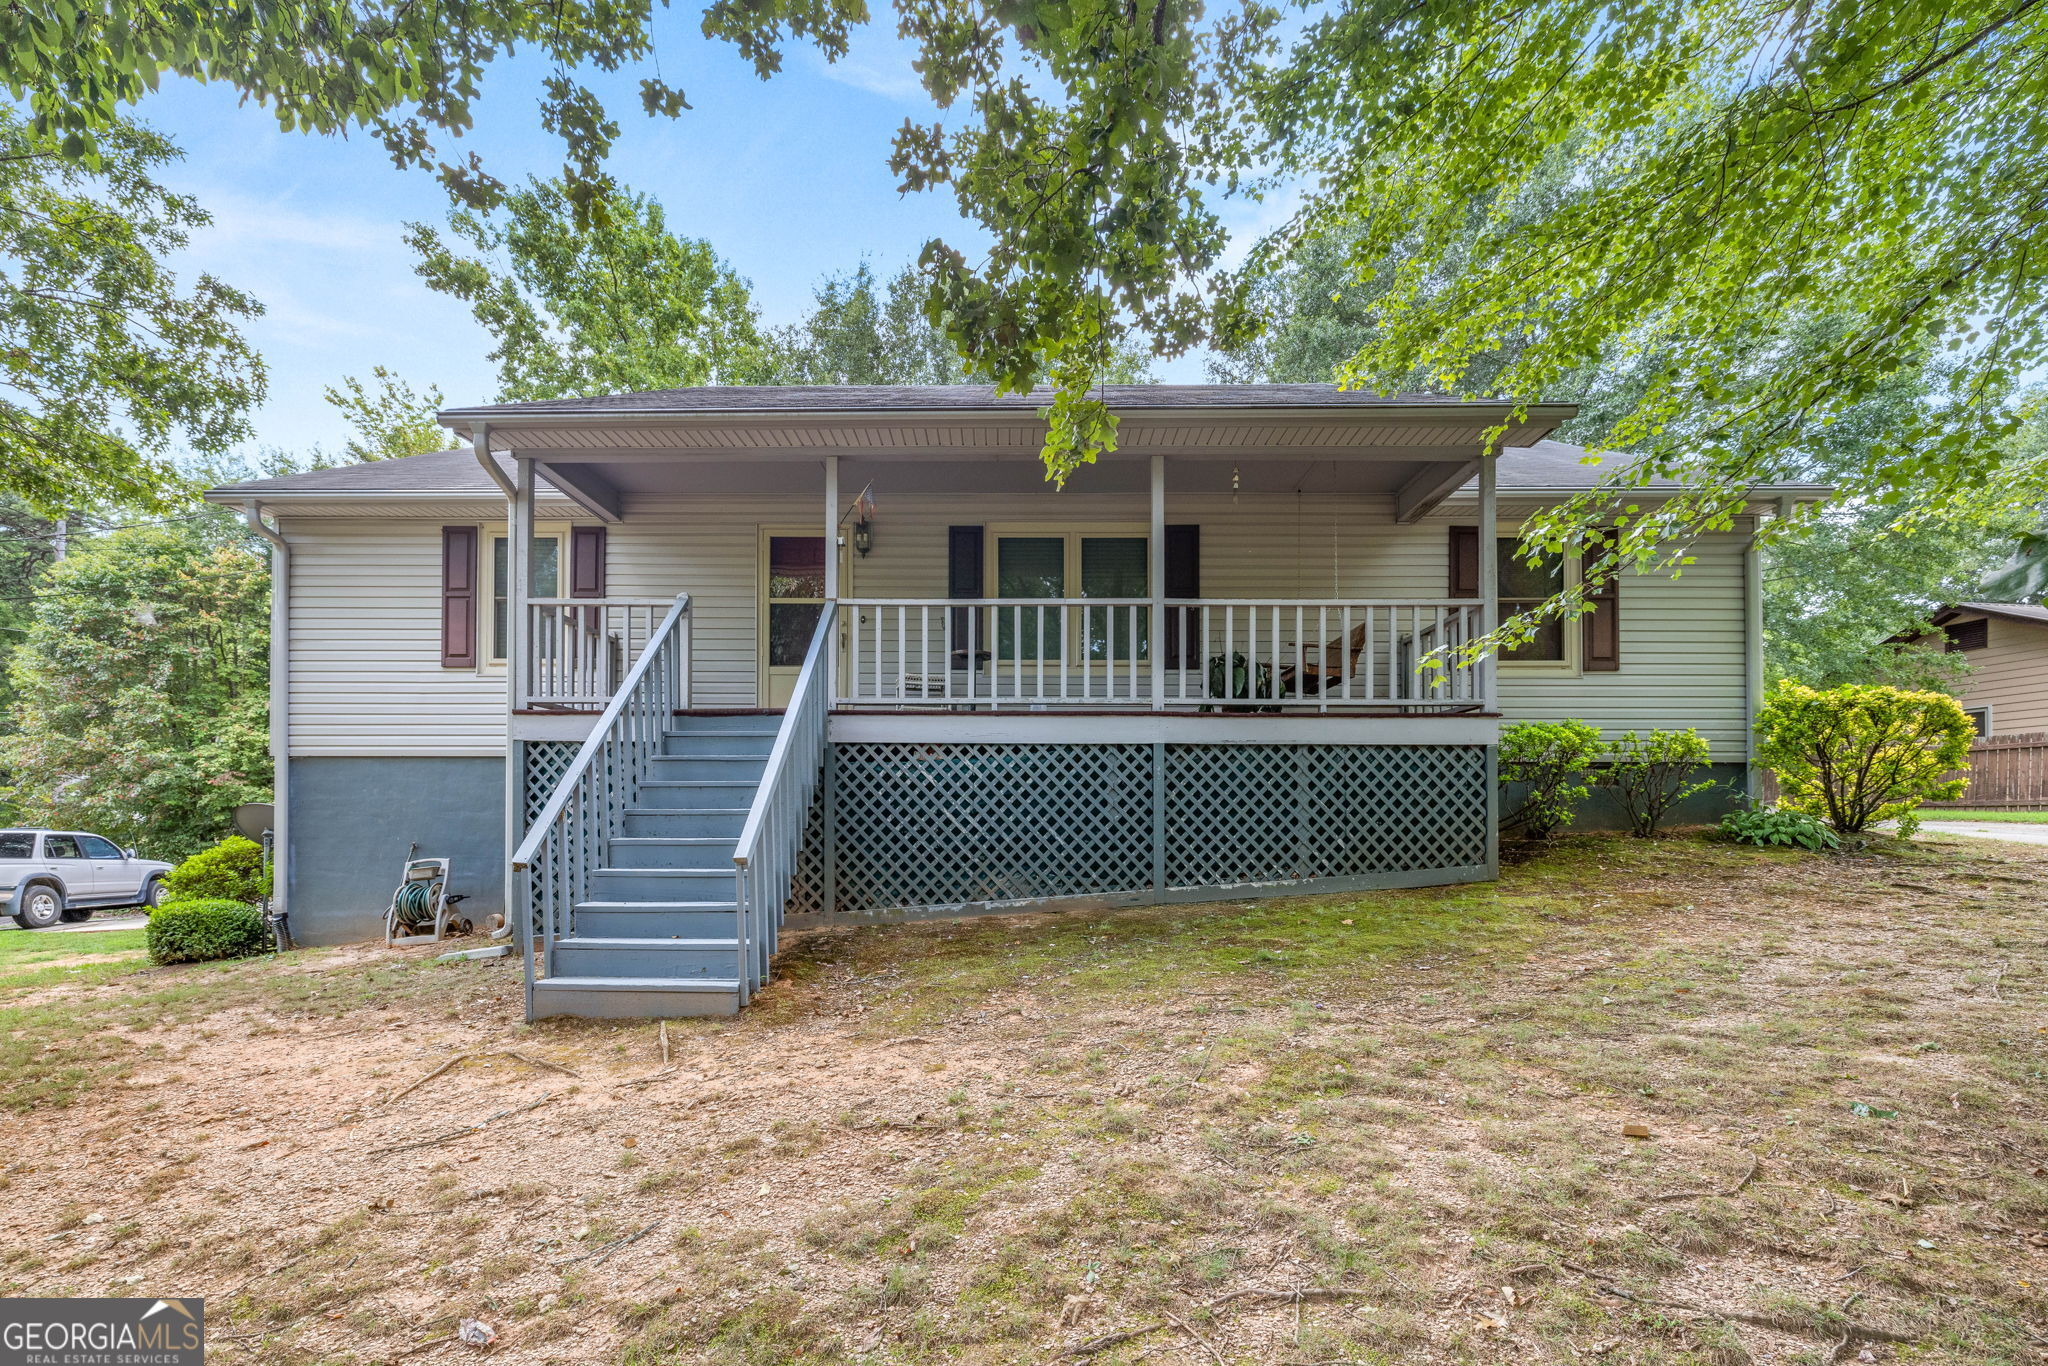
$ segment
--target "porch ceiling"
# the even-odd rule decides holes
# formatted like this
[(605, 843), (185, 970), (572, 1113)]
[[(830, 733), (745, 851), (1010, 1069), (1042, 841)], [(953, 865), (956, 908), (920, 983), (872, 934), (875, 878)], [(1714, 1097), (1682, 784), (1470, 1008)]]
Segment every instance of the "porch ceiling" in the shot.
[[(1432, 461), (1409, 459), (1359, 460), (1305, 459), (1298, 457), (1251, 460), (1170, 459), (1166, 475), (1169, 494), (1238, 492), (1395, 494), (1422, 476), (1439, 477), (1455, 486), (1476, 471), (1476, 462), (1459, 459)], [(794, 467), (785, 462), (617, 459), (525, 451), (549, 465), (561, 465), (569, 478), (591, 474), (622, 495), (721, 495), (823, 489), (823, 469)], [(871, 482), (878, 494), (1023, 494), (1051, 492), (1034, 450), (1032, 460), (973, 458), (928, 461), (842, 456), (839, 468), (840, 487), (852, 492)], [(1067, 484), (1075, 492), (1128, 495), (1142, 502), (1150, 491), (1146, 461), (1112, 460), (1078, 470)]]

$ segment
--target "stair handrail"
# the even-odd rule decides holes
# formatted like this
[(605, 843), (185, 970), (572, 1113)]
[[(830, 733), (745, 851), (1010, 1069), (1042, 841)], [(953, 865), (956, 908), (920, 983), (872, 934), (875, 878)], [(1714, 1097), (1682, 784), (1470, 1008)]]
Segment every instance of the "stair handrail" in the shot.
[[(561, 917), (587, 887), (590, 867), (628, 805), (634, 800), (649, 759), (659, 751), (678, 705), (687, 705), (690, 667), (687, 626), (691, 612), (690, 594), (681, 592), (623, 679), (510, 860), (510, 909), (530, 990), (534, 974), (532, 882), (529, 872), (552, 840), (560, 839), (553, 874), (543, 891), (541, 925), (544, 970), (551, 973), (554, 944), (562, 932)], [(609, 754), (622, 762), (601, 762)]]
[(836, 637), (837, 601), (825, 601), (734, 852), (739, 917), (738, 972), (742, 1004), (767, 977), (802, 841), (824, 762), (827, 724), (832, 692), (832, 661)]

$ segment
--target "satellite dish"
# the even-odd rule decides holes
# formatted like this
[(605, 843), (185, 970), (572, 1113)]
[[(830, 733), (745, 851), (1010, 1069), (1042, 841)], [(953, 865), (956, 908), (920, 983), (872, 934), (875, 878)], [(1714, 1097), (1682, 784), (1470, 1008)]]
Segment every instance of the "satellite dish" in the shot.
[(246, 837), (252, 840), (260, 841), (263, 835), (274, 828), (274, 806), (268, 803), (249, 803), (236, 806), (233, 819), (237, 830)]

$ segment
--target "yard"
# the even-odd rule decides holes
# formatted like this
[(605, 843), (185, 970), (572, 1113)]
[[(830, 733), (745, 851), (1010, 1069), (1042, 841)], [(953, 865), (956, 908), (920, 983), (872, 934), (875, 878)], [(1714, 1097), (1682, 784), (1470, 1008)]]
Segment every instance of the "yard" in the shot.
[(675, 1024), (521, 1023), (511, 962), (436, 964), (377, 946), (225, 966), (149, 970), (132, 935), (0, 935), (6, 1153), (0, 1294), (205, 1294), (214, 1362), (459, 1361), (484, 1354), (451, 1338), (465, 1317), (496, 1329), (492, 1359), (524, 1363), (807, 1362), (2034, 1362), (2048, 1359), (2048, 848), (1940, 839), (1841, 858), (1588, 836), (1511, 867), (1498, 886), (811, 934), (786, 949), (783, 978), (739, 1021)]

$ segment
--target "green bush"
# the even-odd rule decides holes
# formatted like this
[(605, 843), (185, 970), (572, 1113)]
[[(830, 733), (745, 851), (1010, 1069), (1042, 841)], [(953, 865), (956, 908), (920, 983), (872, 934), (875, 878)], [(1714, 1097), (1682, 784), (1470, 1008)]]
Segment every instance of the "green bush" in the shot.
[(1787, 682), (1775, 689), (1756, 719), (1759, 758), (1778, 776), (1783, 806), (1825, 819), (1840, 834), (1856, 834), (1881, 821), (1898, 819), (1900, 835), (1910, 837), (1918, 825), (1917, 807), (1926, 800), (1953, 800), (1963, 793), (1965, 780), (1947, 776), (1966, 766), (1975, 728), (1954, 698), (1943, 694), (1872, 685), (1847, 685), (1823, 691)]
[(1585, 775), (1598, 756), (1600, 736), (1597, 728), (1575, 719), (1556, 722), (1523, 722), (1504, 728), (1498, 749), (1500, 781), (1526, 784), (1527, 790), (1520, 805), (1502, 821), (1504, 828), (1518, 829), (1532, 838), (1545, 838), (1572, 821), (1578, 804), (1590, 794)]
[(1674, 807), (1681, 801), (1715, 786), (1711, 781), (1691, 782), (1692, 775), (1708, 764), (1708, 743), (1692, 728), (1681, 730), (1652, 730), (1642, 735), (1630, 730), (1616, 739), (1594, 781), (1613, 791), (1635, 837), (1646, 838), (1654, 836)]
[(202, 899), (167, 903), (151, 913), (145, 933), (149, 958), (160, 964), (208, 961), (246, 957), (268, 952), (273, 942), (267, 920), (259, 910), (244, 902), (226, 899)]
[(236, 834), (181, 862), (165, 876), (168, 901), (221, 899), (249, 903), (258, 902), (268, 892), (268, 878), (260, 845)]
[(1719, 831), (1727, 839), (1758, 846), (1800, 847), (1817, 852), (1841, 847), (1839, 837), (1824, 823), (1808, 813), (1779, 806), (1755, 808), (1730, 813), (1720, 822)]

